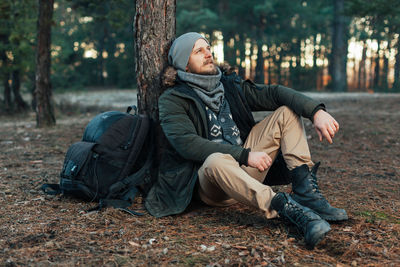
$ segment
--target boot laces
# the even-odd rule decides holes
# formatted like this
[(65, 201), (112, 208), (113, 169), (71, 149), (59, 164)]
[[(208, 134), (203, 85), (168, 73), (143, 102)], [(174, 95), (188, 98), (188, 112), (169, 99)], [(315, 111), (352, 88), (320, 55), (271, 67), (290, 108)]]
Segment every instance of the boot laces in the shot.
[(322, 194), (319, 189), (318, 182), (317, 184), (317, 179), (314, 173), (311, 173), (310, 178), (309, 177), (310, 184), (312, 188), (312, 191), (319, 195), (322, 199)]
[(284, 205), (286, 205), (287, 211), (289, 216), (297, 223), (302, 226), (305, 226), (308, 221), (312, 219), (306, 212), (297, 205), (289, 201)]

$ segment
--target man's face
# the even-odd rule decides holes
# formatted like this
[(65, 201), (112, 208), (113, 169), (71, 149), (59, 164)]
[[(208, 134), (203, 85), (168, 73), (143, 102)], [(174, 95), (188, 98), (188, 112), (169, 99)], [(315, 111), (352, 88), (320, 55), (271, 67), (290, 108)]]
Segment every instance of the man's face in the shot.
[(206, 75), (214, 75), (218, 73), (218, 72), (214, 64), (212, 53), (209, 45), (204, 39), (200, 38), (196, 42), (193, 48), (186, 68), (186, 72), (197, 74)]

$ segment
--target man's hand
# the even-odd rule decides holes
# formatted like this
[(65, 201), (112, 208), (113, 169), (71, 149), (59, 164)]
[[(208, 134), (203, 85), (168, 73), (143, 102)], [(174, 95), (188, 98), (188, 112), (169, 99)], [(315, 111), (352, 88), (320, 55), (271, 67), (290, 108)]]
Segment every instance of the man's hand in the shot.
[(269, 155), (264, 152), (249, 152), (248, 161), (248, 165), (251, 167), (257, 168), (260, 172), (267, 170), (272, 164), (272, 160), (269, 156)]
[(332, 140), (334, 136), (339, 130), (339, 125), (337, 121), (328, 113), (323, 110), (318, 110), (314, 115), (314, 127), (318, 134), (320, 142), (321, 141), (322, 141), (324, 137), (329, 143), (332, 143)]

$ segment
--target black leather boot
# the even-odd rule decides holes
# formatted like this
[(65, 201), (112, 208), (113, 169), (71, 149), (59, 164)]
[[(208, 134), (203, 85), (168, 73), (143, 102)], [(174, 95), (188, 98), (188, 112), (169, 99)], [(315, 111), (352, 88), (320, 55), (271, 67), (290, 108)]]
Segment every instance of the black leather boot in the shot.
[(287, 193), (279, 192), (274, 197), (271, 202), (271, 207), (279, 213), (279, 215), (289, 220), (297, 226), (304, 234), (305, 242), (311, 249), (321, 241), (325, 236), (327, 232), (331, 229), (329, 223), (324, 220), (310, 209), (301, 205), (292, 199)]
[(318, 187), (316, 173), (320, 164), (318, 161), (314, 166), (310, 172), (306, 164), (300, 166), (296, 168), (291, 171), (292, 181), (292, 190), (291, 197), (296, 201), (302, 205), (307, 207), (311, 209), (315, 212), (322, 218), (328, 221), (338, 221), (347, 220), (348, 218), (347, 214), (345, 210), (332, 207), (328, 202), (323, 196)]

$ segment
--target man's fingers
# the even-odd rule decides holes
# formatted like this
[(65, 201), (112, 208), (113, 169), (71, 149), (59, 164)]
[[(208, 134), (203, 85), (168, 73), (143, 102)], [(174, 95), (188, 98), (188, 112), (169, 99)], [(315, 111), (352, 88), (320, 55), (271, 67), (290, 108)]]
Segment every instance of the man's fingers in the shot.
[(272, 160), (270, 156), (267, 153), (263, 152), (250, 152), (248, 162), (249, 166), (256, 168), (261, 172), (267, 170), (272, 164)]
[(327, 130), (326, 129), (323, 133), (323, 138), (324, 136), (326, 140), (331, 144), (332, 144), (332, 141), (331, 136)]
[(319, 141), (322, 142), (322, 134), (320, 130), (318, 129), (316, 129), (317, 133), (319, 137)]
[(330, 126), (327, 127), (328, 134), (329, 132), (330, 137), (334, 137), (335, 133), (335, 130)]
[(259, 163), (258, 168), (260, 171), (264, 171), (266, 170), (271, 166), (272, 162), (271, 158), (266, 154), (261, 158), (260, 159), (260, 165)]
[(260, 163), (257, 167), (257, 169), (261, 172), (265, 170), (266, 169), (267, 169), (265, 165), (262, 163)]
[(266, 159), (265, 162), (268, 169), (270, 167), (272, 163), (272, 159), (267, 155), (266, 154)]
[(260, 165), (261, 166), (260, 170), (263, 171), (266, 169), (267, 169), (267, 163), (263, 161)]
[(333, 124), (334, 124), (336, 128), (336, 132), (340, 131), (339, 130), (339, 123), (335, 120), (334, 119)]

